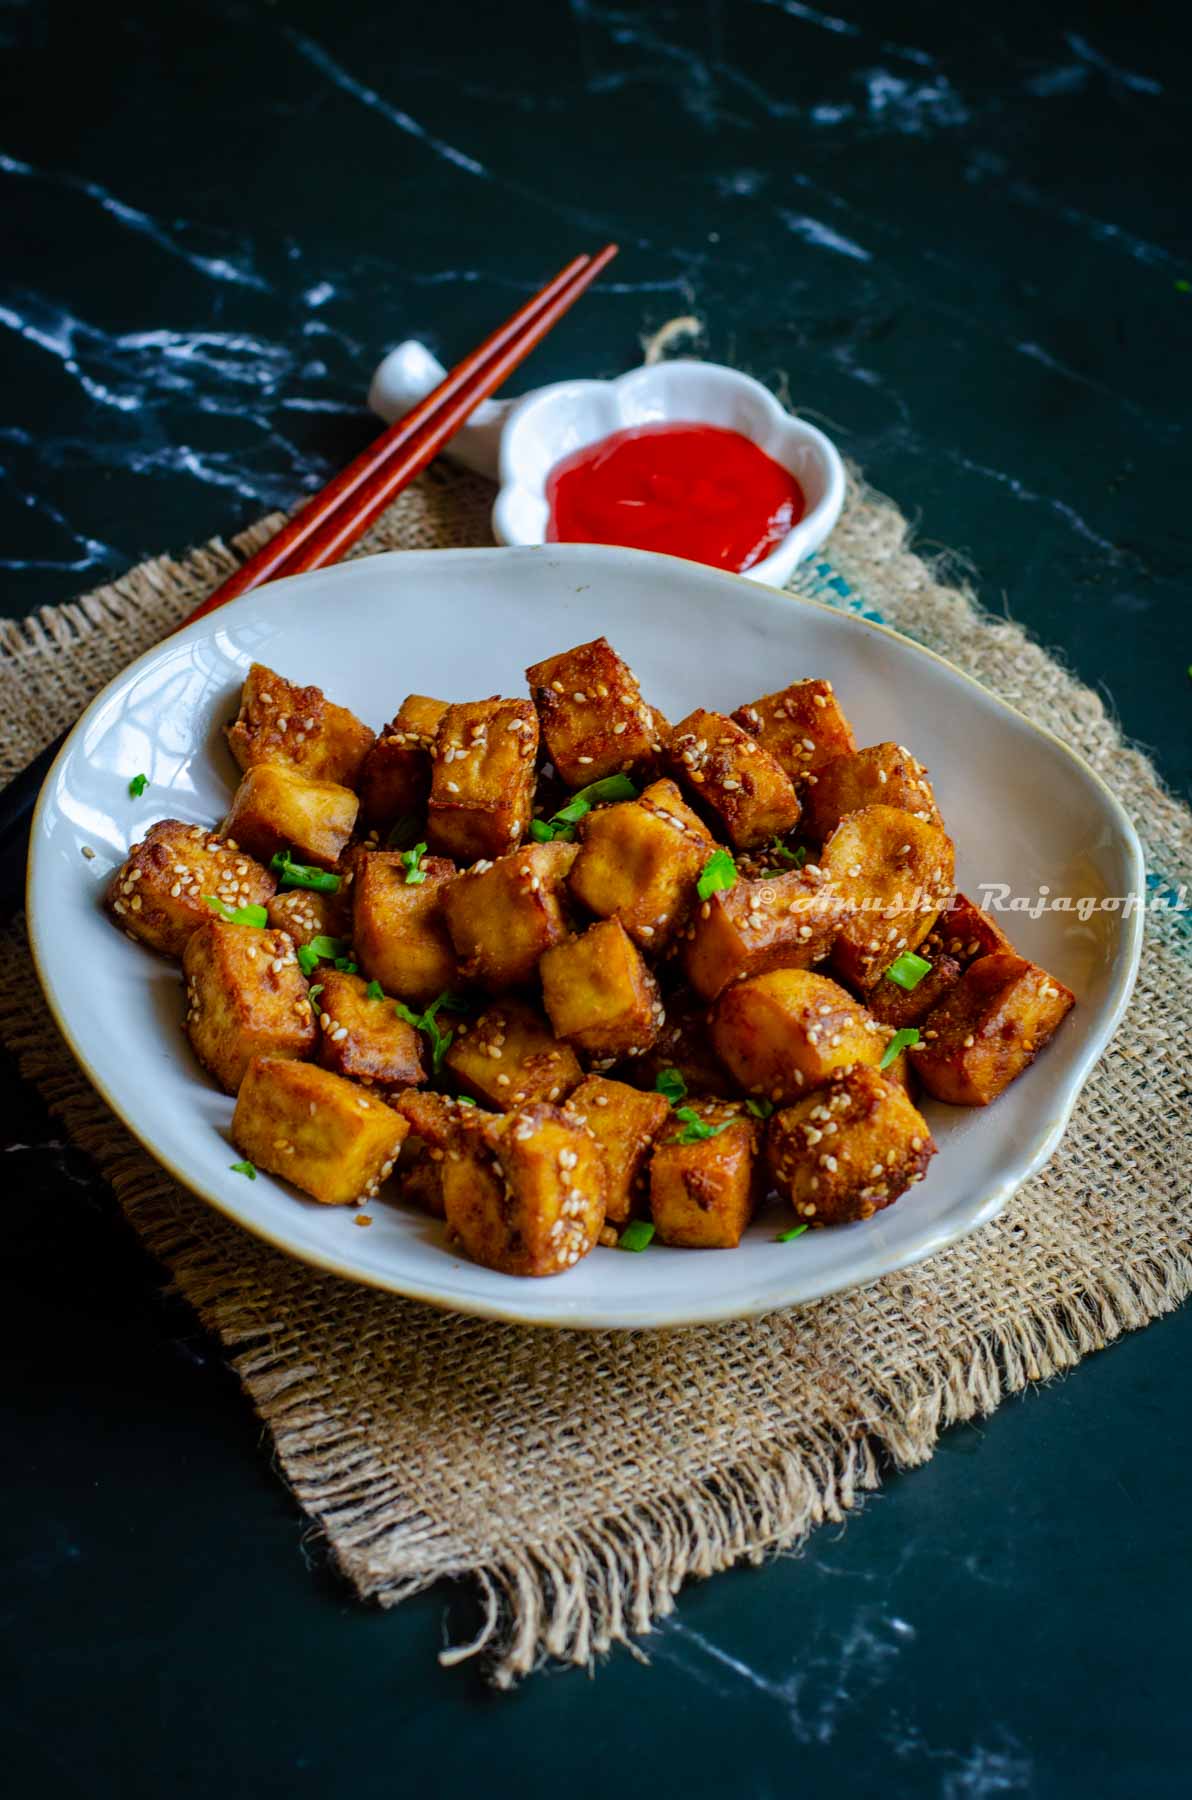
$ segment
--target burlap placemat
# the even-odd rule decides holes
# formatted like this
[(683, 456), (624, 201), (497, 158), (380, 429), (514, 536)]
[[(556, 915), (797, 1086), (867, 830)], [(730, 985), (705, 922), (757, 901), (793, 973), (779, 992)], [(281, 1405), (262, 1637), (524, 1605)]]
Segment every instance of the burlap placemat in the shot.
[[(113, 1185), (127, 1215), (209, 1327), (219, 1333), (275, 1443), (279, 1468), (361, 1595), (390, 1605), (443, 1576), (475, 1578), (485, 1600), (482, 1633), (447, 1659), (485, 1652), (493, 1679), (505, 1686), (547, 1655), (580, 1663), (667, 1613), (682, 1582), (796, 1543), (818, 1521), (839, 1518), (890, 1460), (905, 1467), (928, 1459), (942, 1427), (996, 1406), (1004, 1395), (1053, 1374), (1182, 1300), (1191, 1285), (1188, 1082), (1192, 1059), (1192, 933), (1187, 912), (1169, 904), (1149, 913), (1143, 969), (1130, 1015), (1088, 1086), (1060, 1151), (993, 1224), (925, 1265), (804, 1309), (717, 1327), (625, 1335), (534, 1332), (447, 1315), (333, 1279), (274, 1253), (174, 1185), (106, 1110), (72, 1062), (41, 1005), (22, 938), (9, 935), (0, 975), (0, 1036)], [(1153, 893), (1169, 901), (1192, 876), (1192, 814), (1165, 794), (1149, 761), (1124, 743), (1101, 703), (1011, 622), (990, 618), (907, 550), (905, 520), (855, 484), (826, 560), (800, 572), (799, 589), (889, 622), (929, 644), (1070, 742), (1122, 796), (1144, 838)], [(180, 560), (156, 559), (95, 594), (0, 629), (0, 769), (17, 770), (118, 670), (171, 627), (228, 568), (233, 555), (217, 542)], [(487, 542), (488, 488), (435, 470), (393, 508), (362, 549)]]

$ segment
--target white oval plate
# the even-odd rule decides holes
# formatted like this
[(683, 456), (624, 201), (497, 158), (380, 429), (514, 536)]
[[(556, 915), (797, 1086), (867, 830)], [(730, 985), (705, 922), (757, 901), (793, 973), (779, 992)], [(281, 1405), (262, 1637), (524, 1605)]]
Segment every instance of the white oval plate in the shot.
[[(518, 1322), (587, 1328), (667, 1326), (756, 1314), (862, 1283), (928, 1256), (994, 1216), (1055, 1148), (1080, 1088), (1126, 1006), (1139, 955), (1142, 915), (1049, 913), (1005, 919), (1015, 944), (1074, 988), (1079, 1003), (1036, 1065), (986, 1112), (927, 1105), (940, 1150), (925, 1181), (871, 1221), (775, 1243), (785, 1215), (768, 1209), (732, 1253), (651, 1248), (643, 1255), (598, 1249), (565, 1276), (518, 1280), (473, 1265), (447, 1251), (442, 1225), (398, 1204), (372, 1204), (373, 1227), (357, 1228), (351, 1209), (324, 1208), (262, 1173), (254, 1183), (230, 1171), (232, 1101), (213, 1087), (194, 1061), (180, 1028), (184, 1006), (179, 969), (118, 935), (99, 907), (107, 876), (152, 822), (168, 815), (210, 824), (223, 816), (238, 774), (221, 736), (250, 661), (260, 659), (299, 683), (315, 683), (378, 726), (411, 690), (464, 699), (524, 692), (523, 668), (550, 653), (604, 632), (637, 670), (647, 696), (674, 719), (698, 703), (725, 711), (804, 675), (831, 678), (862, 742), (906, 741), (927, 764), (957, 848), (960, 885), (1005, 881), (1017, 895), (1125, 896), (1143, 891), (1141, 847), (1120, 804), (1075, 755), (945, 662), (881, 626), (687, 562), (603, 546), (390, 553), (267, 586), (192, 626), (136, 662), (85, 711), (49, 775), (34, 820), (27, 894), (35, 962), (52, 1009), (79, 1062), (110, 1105), (170, 1173), (221, 1211), (282, 1250), (340, 1275), (455, 1310)], [(127, 782), (140, 771), (150, 778), (143, 798), (131, 799)]]

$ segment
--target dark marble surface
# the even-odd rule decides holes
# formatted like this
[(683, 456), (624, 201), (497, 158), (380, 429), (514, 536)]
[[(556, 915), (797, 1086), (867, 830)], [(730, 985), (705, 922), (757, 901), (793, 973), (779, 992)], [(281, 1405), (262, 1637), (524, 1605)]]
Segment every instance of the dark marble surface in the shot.
[[(0, 4), (5, 255), (0, 274), (2, 611), (22, 612), (113, 575), (144, 553), (230, 531), (317, 483), (370, 433), (361, 397), (380, 351), (409, 334), (454, 357), (574, 250), (613, 235), (625, 246), (613, 274), (535, 356), (525, 380), (616, 371), (634, 361), (641, 335), (678, 312), (702, 317), (707, 351), (787, 388), (918, 522), (925, 541), (972, 557), (985, 601), (1024, 620), (1109, 698), (1176, 787), (1189, 788), (1186, 428), (1192, 301), (1186, 177), (1190, 44), (1183, 8), (1008, 3), (989, 13), (912, 1), (705, 0), (705, 4), (380, 7), (360, 4), (25, 5)], [(433, 1662), (445, 1626), (467, 1628), (467, 1597), (435, 1591), (385, 1617), (356, 1607), (303, 1532), (232, 1378), (114, 1215), (109, 1198), (27, 1091), (10, 1078), (2, 1091), (7, 1210), (1, 1317), (13, 1416), (6, 1424), (1, 1719), (21, 1795), (458, 1794), (471, 1784), (532, 1795), (680, 1788), (693, 1795), (1167, 1796), (1187, 1792), (1188, 1456), (1171, 1411), (1192, 1367), (1191, 1317), (1165, 1321), (971, 1430), (951, 1433), (928, 1468), (893, 1480), (845, 1532), (820, 1533), (804, 1556), (690, 1589), (640, 1665), (621, 1652), (596, 1677), (546, 1675), (506, 1699)]]

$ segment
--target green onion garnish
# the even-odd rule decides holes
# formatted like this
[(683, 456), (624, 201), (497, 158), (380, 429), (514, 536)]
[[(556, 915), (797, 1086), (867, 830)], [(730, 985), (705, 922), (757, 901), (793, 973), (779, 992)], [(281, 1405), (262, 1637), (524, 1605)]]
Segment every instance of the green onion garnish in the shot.
[(255, 1166), (251, 1161), (246, 1160), (229, 1165), (231, 1171), (242, 1175), (251, 1180), (255, 1180), (257, 1173)]
[(426, 881), (427, 875), (420, 865), (427, 848), (426, 842), (422, 841), (415, 844), (401, 855), (401, 862), (406, 872), (404, 878), (406, 885), (420, 885)]
[(205, 894), (204, 901), (212, 911), (227, 922), (261, 929), (268, 924), (268, 916), (265, 907), (258, 905), (248, 905), (233, 909), (214, 896)]
[(886, 972), (889, 979), (907, 991), (912, 991), (932, 969), (932, 963), (917, 954), (909, 951), (899, 955)]
[(318, 996), (323, 992), (323, 984), (317, 984), (308, 988), (308, 998), (313, 1012), (318, 1016), (321, 1014), (321, 1009), (318, 1004)]
[(348, 956), (335, 958), (334, 965), (336, 971), (351, 975), (358, 973), (358, 965)]
[(133, 798), (139, 798), (145, 791), (149, 784), (149, 777), (143, 773), (138, 773), (128, 782), (128, 793)]
[(687, 1096), (687, 1085), (679, 1070), (673, 1068), (666, 1068), (659, 1072), (654, 1087), (673, 1107)]
[(771, 853), (779, 862), (787, 867), (802, 868), (807, 860), (807, 849), (801, 845), (792, 850), (776, 836), (769, 846)]
[(302, 974), (308, 978), (312, 975), (320, 960), (319, 956), (312, 943), (298, 946), (297, 951), (297, 958)]
[(384, 998), (383, 990), (381, 984), (375, 978), (369, 981), (366, 992), (368, 998), (375, 1000)]
[(782, 1243), (788, 1242), (799, 1237), (809, 1229), (808, 1225), (804, 1223), (793, 1227), (777, 1235), (775, 1241)]
[(733, 1121), (729, 1119), (718, 1125), (711, 1125), (704, 1121), (691, 1107), (681, 1107), (676, 1109), (675, 1116), (683, 1125), (682, 1132), (666, 1141), (670, 1144), (688, 1145), (715, 1137), (728, 1128)]
[(452, 1030), (440, 1031), (436, 1016), (441, 1008), (456, 1011), (468, 1010), (470, 1002), (446, 989), (420, 1014), (415, 1013), (407, 1004), (399, 1000), (394, 1002), (395, 1011), (400, 1018), (427, 1037), (431, 1050), (433, 1073), (438, 1073), (455, 1034)]
[(730, 889), (735, 885), (737, 878), (736, 864), (730, 852), (722, 847), (716, 849), (704, 865), (697, 882), (697, 893), (701, 901), (707, 901), (713, 892)]
[(626, 774), (616, 774), (597, 781), (577, 791), (568, 803), (548, 820), (531, 820), (530, 835), (537, 842), (548, 842), (556, 840), (575, 841), (575, 826), (596, 804), (620, 802), (635, 799), (639, 791), (637, 786)]
[(763, 1120), (769, 1118), (774, 1110), (774, 1102), (768, 1099), (762, 1098), (750, 1097), (745, 1102), (747, 1110), (754, 1116)]
[(342, 878), (336, 873), (293, 862), (289, 849), (275, 853), (269, 866), (279, 877), (281, 888), (303, 888), (315, 891), (333, 893), (338, 891)]
[(629, 1223), (620, 1234), (616, 1248), (624, 1251), (640, 1252), (646, 1249), (655, 1235), (655, 1226), (650, 1222), (642, 1220), (634, 1220)]
[(458, 1104), (471, 1107), (475, 1107), (477, 1103), (472, 1097), (461, 1095), (457, 1097)]
[(899, 1029), (889, 1041), (878, 1065), (880, 1070), (884, 1070), (894, 1062), (904, 1049), (916, 1046), (920, 1041), (920, 1033), (916, 1027)]
[(308, 944), (298, 948), (298, 961), (304, 975), (310, 977), (320, 960), (332, 961), (336, 968), (346, 972), (354, 972), (354, 965), (349, 966), (346, 943), (338, 938), (324, 934), (316, 934)]

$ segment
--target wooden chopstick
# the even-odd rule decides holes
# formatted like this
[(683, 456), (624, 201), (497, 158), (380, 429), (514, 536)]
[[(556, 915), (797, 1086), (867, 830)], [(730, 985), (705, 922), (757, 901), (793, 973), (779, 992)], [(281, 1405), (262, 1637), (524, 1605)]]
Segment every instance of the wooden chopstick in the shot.
[(578, 256), (456, 366), (432, 392), (385, 431), (296, 512), (289, 521), (186, 618), (187, 625), (268, 580), (320, 567), (337, 560), (367, 529), (403, 487), (425, 468), (476, 407), (512, 372), (615, 256), (619, 247), (609, 243), (595, 257)]

